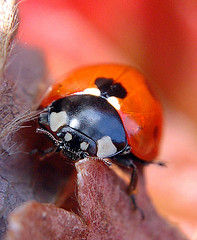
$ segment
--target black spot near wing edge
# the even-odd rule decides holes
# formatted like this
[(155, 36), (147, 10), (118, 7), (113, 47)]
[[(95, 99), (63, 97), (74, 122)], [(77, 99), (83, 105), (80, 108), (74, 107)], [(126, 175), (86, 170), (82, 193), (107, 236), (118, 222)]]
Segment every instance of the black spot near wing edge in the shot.
[(108, 98), (112, 96), (119, 97), (117, 98), (122, 98), (122, 99), (126, 97), (127, 93), (126, 89), (123, 87), (121, 83), (114, 83), (114, 80), (112, 78), (98, 77), (100, 78), (96, 78), (95, 83), (97, 87), (98, 87), (101, 92), (101, 96)]

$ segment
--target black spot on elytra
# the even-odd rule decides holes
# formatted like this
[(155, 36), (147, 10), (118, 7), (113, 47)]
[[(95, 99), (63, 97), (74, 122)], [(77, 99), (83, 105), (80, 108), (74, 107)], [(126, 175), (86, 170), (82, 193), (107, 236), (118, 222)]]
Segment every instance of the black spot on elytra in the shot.
[(159, 132), (159, 129), (157, 125), (154, 129), (153, 134), (154, 139), (156, 139), (157, 140)]
[(114, 80), (112, 78), (108, 78), (100, 77), (95, 80), (96, 87), (97, 86), (101, 92), (101, 96), (105, 97), (106, 98), (113, 96), (120, 98), (125, 98), (127, 94), (127, 92), (125, 88), (120, 84), (122, 83), (114, 83)]

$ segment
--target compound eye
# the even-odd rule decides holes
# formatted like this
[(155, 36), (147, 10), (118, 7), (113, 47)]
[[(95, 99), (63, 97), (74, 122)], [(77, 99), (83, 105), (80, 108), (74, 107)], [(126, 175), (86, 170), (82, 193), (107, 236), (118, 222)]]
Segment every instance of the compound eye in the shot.
[(57, 134), (58, 137), (62, 139), (64, 138), (65, 134), (65, 132), (59, 131)]

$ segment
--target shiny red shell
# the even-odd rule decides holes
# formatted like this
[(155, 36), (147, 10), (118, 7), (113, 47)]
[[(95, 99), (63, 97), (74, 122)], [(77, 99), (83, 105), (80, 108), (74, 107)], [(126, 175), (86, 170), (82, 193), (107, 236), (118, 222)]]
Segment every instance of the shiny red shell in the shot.
[(53, 101), (71, 94), (82, 91), (88, 88), (98, 88), (95, 84), (95, 79), (100, 77), (113, 78), (115, 83), (118, 82), (126, 89), (127, 93), (126, 97), (122, 99), (119, 99), (120, 107), (119, 113), (124, 125), (126, 131), (128, 142), (131, 147), (131, 151), (134, 155), (143, 160), (148, 161), (154, 160), (158, 153), (159, 145), (161, 136), (162, 122), (162, 112), (160, 104), (152, 94), (147, 85), (142, 75), (136, 70), (130, 66), (114, 64), (105, 64), (103, 65), (95, 65), (81, 68), (70, 73), (62, 79), (54, 83), (49, 89), (41, 105), (43, 107), (48, 106)]

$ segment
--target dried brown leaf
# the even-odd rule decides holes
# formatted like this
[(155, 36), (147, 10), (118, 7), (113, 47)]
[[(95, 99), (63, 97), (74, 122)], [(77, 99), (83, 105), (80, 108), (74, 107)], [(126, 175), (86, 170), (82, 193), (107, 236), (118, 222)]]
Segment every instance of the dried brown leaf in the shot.
[(28, 203), (17, 209), (11, 214), (9, 224), (9, 229), (6, 240), (17, 240), (21, 239), (26, 240), (37, 239), (37, 240), (85, 239), (97, 240), (101, 239), (126, 240), (132, 239), (141, 240), (172, 239), (181, 240), (185, 239), (177, 230), (171, 226), (158, 216), (151, 203), (145, 191), (143, 176), (140, 174), (139, 191), (137, 198), (138, 204), (142, 207), (145, 214), (145, 220), (142, 220), (139, 211), (134, 211), (131, 200), (126, 191), (127, 185), (122, 179), (118, 177), (114, 171), (110, 169), (101, 162), (84, 159), (80, 161), (76, 164), (77, 172), (78, 194), (79, 203), (80, 207), (79, 212), (80, 217), (73, 213), (57, 208), (53, 205), (37, 203)]

